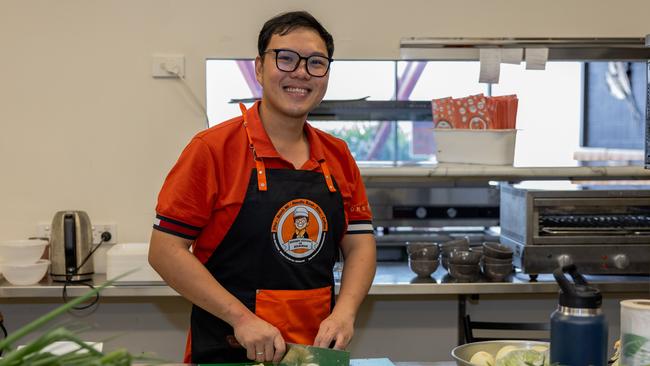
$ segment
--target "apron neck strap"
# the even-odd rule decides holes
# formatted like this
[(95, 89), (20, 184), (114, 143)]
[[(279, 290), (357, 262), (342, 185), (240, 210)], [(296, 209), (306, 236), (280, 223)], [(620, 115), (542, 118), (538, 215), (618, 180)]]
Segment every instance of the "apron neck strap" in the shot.
[[(248, 127), (247, 114), (247, 110), (243, 103), (238, 103), (243, 117), (243, 123), (249, 143), (249, 147), (252, 152), (256, 166), (258, 180), (258, 191), (266, 191), (268, 187), (263, 159), (257, 156)], [(319, 161), (329, 192), (337, 192), (333, 182), (329, 168), (325, 160)]]
[(329, 168), (325, 160), (324, 159), (319, 162), (324, 175), (325, 180), (328, 188), (330, 192), (336, 192), (336, 189), (333, 183)]
[(265, 170), (265, 166), (263, 160), (257, 156), (248, 127), (247, 114), (247, 110), (243, 103), (239, 103), (239, 106), (242, 113), (243, 119), (243, 125), (245, 129), (249, 144), (249, 148), (251, 149), (254, 159), (256, 165), (258, 188), (259, 191), (266, 191), (268, 187), (267, 182)]

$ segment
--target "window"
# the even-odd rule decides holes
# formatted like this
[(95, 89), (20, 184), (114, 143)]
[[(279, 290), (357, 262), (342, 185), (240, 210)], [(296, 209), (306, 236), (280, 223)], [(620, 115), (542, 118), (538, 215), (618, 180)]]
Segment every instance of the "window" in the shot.
[[(436, 98), (449, 97), (461, 97), (474, 94), (497, 95), (517, 94), (519, 99), (517, 122), (518, 131), (515, 158), (515, 166), (566, 166), (577, 165), (572, 155), (581, 146), (609, 146), (606, 141), (615, 125), (611, 119), (622, 114), (604, 117), (603, 110), (607, 110), (612, 103), (629, 111), (623, 118), (631, 120), (633, 114), (629, 105), (617, 105), (630, 102), (613, 99), (611, 91), (603, 91), (604, 80), (603, 67), (608, 63), (548, 62), (544, 71), (525, 70), (525, 66), (502, 64), (499, 83), (491, 85), (478, 83), (479, 62), (422, 61), (336, 60), (331, 66), (329, 87), (324, 100), (344, 100), (348, 99), (429, 101)], [(432, 121), (337, 121), (309, 121), (312, 125), (344, 139), (360, 165), (425, 163), (434, 161)], [(261, 96), (261, 90), (255, 79), (253, 60), (213, 59), (207, 61), (207, 93), (209, 125), (217, 124), (240, 114), (236, 101), (243, 100), (248, 105)], [(626, 146), (640, 147), (644, 143), (637, 129), (627, 133)], [(644, 94), (636, 94), (638, 110), (645, 111)], [(635, 93), (645, 93), (645, 85), (632, 79)], [(644, 63), (630, 64), (629, 69), (643, 75)]]
[(585, 88), (584, 127), (582, 140), (583, 146), (625, 149), (643, 149), (644, 145), (645, 116), (647, 87), (646, 80), (646, 64), (641, 62), (593, 62), (585, 65)]

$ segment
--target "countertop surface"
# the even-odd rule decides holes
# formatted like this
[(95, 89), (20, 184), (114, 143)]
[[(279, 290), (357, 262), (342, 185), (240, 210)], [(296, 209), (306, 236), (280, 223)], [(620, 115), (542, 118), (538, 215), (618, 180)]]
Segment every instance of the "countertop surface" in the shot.
[[(492, 282), (482, 279), (477, 282), (465, 283), (457, 281), (448, 275), (447, 271), (441, 266), (429, 277), (419, 278), (409, 268), (407, 262), (379, 262), (377, 270), (369, 295), (396, 295), (400, 296), (419, 295), (499, 294), (548, 293), (557, 293), (559, 288), (550, 274), (539, 275), (537, 281), (531, 282), (527, 274), (514, 273), (503, 282)], [(585, 278), (604, 293), (650, 293), (650, 276), (620, 276), (592, 275)], [(115, 297), (156, 297), (179, 296), (177, 292), (161, 282), (151, 283), (124, 283), (111, 285), (102, 291), (102, 296)], [(36, 285), (20, 286), (11, 285), (4, 279), (0, 280), (0, 297), (6, 298), (35, 297), (60, 297), (64, 283), (50, 281), (49, 276)], [(68, 296), (77, 296), (87, 291), (89, 287), (79, 284), (71, 284), (67, 286)], [(106, 281), (106, 275), (96, 274), (92, 283), (96, 285)], [(337, 280), (336, 291), (339, 288)]]

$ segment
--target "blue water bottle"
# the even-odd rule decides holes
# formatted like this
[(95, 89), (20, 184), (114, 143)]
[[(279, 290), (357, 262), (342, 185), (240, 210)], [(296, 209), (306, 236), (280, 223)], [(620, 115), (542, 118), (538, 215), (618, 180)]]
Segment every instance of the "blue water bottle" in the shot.
[[(608, 334), (607, 323), (601, 309), (602, 297), (598, 289), (590, 287), (582, 275), (577, 272), (576, 266), (572, 264), (555, 270), (553, 274), (560, 287), (559, 304), (558, 309), (551, 314), (551, 331), (550, 360), (551, 364), (574, 366), (607, 366), (607, 350)], [(574, 284), (570, 283), (565, 274), (566, 272), (572, 277)]]

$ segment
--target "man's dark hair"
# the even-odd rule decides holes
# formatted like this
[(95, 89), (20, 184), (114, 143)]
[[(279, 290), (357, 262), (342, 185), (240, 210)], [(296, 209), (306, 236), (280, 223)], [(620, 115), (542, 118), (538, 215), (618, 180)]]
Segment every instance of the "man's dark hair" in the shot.
[(328, 52), (328, 57), (332, 57), (334, 50), (334, 44), (332, 35), (310, 14), (305, 11), (294, 11), (280, 14), (268, 20), (261, 29), (258, 39), (258, 52), (260, 56), (263, 56), (273, 34), (277, 34), (283, 36), (289, 33), (296, 28), (307, 28), (312, 29), (317, 32), (324, 41)]

